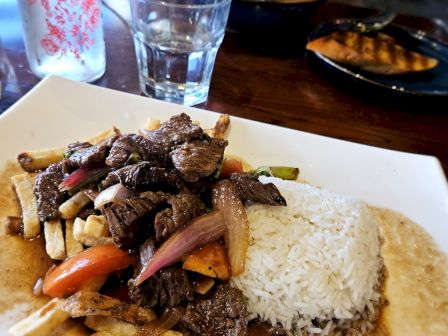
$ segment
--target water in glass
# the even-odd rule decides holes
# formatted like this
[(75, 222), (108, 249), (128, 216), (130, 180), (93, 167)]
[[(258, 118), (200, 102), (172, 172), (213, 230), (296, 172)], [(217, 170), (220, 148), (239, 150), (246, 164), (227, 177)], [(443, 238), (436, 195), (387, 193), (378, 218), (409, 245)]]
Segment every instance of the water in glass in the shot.
[(136, 20), (133, 25), (133, 32), (139, 70), (141, 90), (148, 95), (156, 98), (191, 106), (204, 102), (207, 98), (215, 59), (218, 49), (223, 39), (230, 2), (224, 1), (216, 9), (214, 5), (203, 8), (199, 6), (186, 8), (179, 6), (175, 6), (171, 10), (167, 10), (168, 5), (155, 2), (155, 4), (145, 17)]

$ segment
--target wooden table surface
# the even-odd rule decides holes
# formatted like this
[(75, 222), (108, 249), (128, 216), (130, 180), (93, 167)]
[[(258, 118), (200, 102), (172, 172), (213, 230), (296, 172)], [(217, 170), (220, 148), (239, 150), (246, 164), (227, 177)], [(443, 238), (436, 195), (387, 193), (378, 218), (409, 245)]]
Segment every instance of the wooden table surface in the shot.
[[(409, 152), (437, 156), (448, 173), (448, 99), (416, 97), (376, 90), (334, 76), (303, 51), (303, 29), (311, 29), (314, 23), (334, 17), (343, 17), (368, 14), (368, 11), (329, 3), (322, 5), (306, 27), (296, 32), (289, 30), (284, 36), (273, 41), (259, 34), (249, 35), (227, 32), (218, 54), (212, 79), (209, 98), (204, 108), (211, 110), (313, 133), (375, 146)], [(3, 85), (3, 96), (0, 100), (0, 111), (4, 111), (22, 96), (39, 81), (30, 71), (27, 63), (22, 39), (21, 24), (16, 1), (4, 0), (0, 2), (0, 37), (2, 45), (0, 49), (0, 79)], [(104, 20), (107, 57), (107, 71), (95, 84), (140, 95), (133, 42), (127, 26), (109, 8), (104, 8)], [(428, 20), (399, 16), (397, 22), (434, 32)]]

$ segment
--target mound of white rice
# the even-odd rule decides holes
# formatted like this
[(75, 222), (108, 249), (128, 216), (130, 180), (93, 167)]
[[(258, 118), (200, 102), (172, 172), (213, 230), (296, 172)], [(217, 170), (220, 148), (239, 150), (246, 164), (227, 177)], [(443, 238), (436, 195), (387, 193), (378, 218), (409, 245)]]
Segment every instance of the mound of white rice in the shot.
[(280, 323), (288, 330), (304, 331), (308, 333), (327, 333), (330, 328), (328, 324), (324, 331), (312, 324), (312, 320), (327, 321), (334, 319), (358, 319), (365, 310), (373, 311), (374, 304), (379, 301), (378, 284), (381, 265), (377, 225), (374, 218), (365, 204), (353, 198), (338, 195), (330, 191), (299, 183), (274, 178), (260, 177), (262, 183), (273, 182), (287, 201), (287, 207), (253, 205), (247, 208), (250, 227), (250, 244), (247, 255), (245, 272), (232, 280), (234, 286), (243, 291), (248, 303), (249, 319), (258, 317), (274, 325)]

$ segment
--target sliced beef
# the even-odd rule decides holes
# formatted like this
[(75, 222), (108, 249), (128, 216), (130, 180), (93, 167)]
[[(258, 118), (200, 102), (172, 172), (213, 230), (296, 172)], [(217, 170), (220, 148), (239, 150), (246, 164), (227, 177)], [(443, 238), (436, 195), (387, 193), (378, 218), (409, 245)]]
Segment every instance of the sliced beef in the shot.
[(205, 206), (197, 195), (184, 191), (169, 198), (167, 203), (171, 205), (171, 208), (166, 208), (157, 214), (154, 221), (154, 226), (157, 242), (161, 243), (164, 241), (175, 232), (186, 226), (191, 220), (205, 212)]
[(289, 336), (288, 332), (283, 328), (282, 329), (281, 325), (273, 326), (269, 323), (260, 321), (259, 319), (255, 319), (250, 322), (248, 328), (248, 336)]
[(118, 136), (114, 136), (101, 142), (100, 144), (93, 146), (88, 143), (79, 143), (70, 144), (65, 154), (68, 164), (73, 167), (78, 167), (88, 165), (96, 164), (104, 161), (109, 151), (113, 145), (113, 143), (117, 140)]
[(183, 186), (182, 182), (179, 176), (172, 170), (166, 169), (168, 168), (154, 167), (151, 162), (145, 161), (126, 166), (110, 173), (102, 183), (102, 187), (108, 187), (114, 184), (119, 183), (132, 190), (148, 190), (146, 189), (169, 191), (179, 191), (177, 190)]
[(174, 307), (178, 306), (184, 302), (193, 300), (193, 288), (188, 279), (187, 273), (182, 269), (175, 266), (171, 266), (161, 270), (139, 286), (135, 286), (132, 279), (129, 283), (129, 296), (133, 302), (140, 306), (147, 307)]
[(259, 181), (255, 178), (246, 173), (234, 173), (230, 176), (230, 180), (236, 185), (238, 194), (242, 200), (252, 201), (254, 202), (271, 205), (279, 205), (286, 206), (286, 201), (277, 188), (274, 184), (270, 183), (264, 184)]
[(115, 243), (121, 248), (126, 249), (133, 247), (142, 240), (142, 233), (144, 237), (145, 230), (148, 230), (149, 224), (140, 223), (139, 220), (153, 210), (157, 208), (157, 205), (165, 200), (165, 196), (161, 193), (155, 193), (148, 191), (135, 196), (130, 197), (123, 202), (117, 203), (104, 207), (102, 211), (108, 222), (110, 231)]
[(170, 154), (174, 166), (181, 174), (183, 179), (188, 182), (196, 182), (203, 177), (209, 176), (215, 172), (219, 164), (222, 160), (227, 141), (213, 138), (209, 138), (202, 140), (195, 140), (183, 143), (174, 149)]
[(77, 216), (78, 217), (84, 220), (85, 220), (91, 215), (98, 215), (97, 211), (95, 209), (91, 208), (89, 208), (81, 210)]
[(134, 160), (150, 161), (153, 166), (165, 166), (169, 161), (169, 149), (166, 149), (154, 144), (147, 139), (140, 135), (134, 134), (128, 134), (120, 137), (115, 141), (106, 160), (107, 165), (113, 168), (120, 168), (129, 163), (133, 163), (135, 162), (128, 162)]
[(145, 132), (145, 136), (151, 143), (156, 144), (162, 146), (166, 148), (170, 148), (178, 144), (196, 139), (198, 139), (203, 136), (204, 132), (200, 126), (193, 124), (189, 116), (183, 113), (172, 117), (169, 120), (161, 124), (161, 127), (153, 131), (149, 131)]
[(209, 298), (201, 299), (197, 298), (192, 302), (188, 303), (187, 311), (182, 321), (183, 325), (193, 332), (194, 335), (213, 336), (242, 336), (247, 334), (247, 324), (246, 319), (247, 309), (241, 291), (226, 284), (218, 285), (216, 292)]
[(69, 173), (67, 162), (63, 161), (59, 163), (50, 165), (46, 170), (37, 175), (34, 190), (37, 199), (38, 213), (40, 221), (42, 222), (58, 218), (60, 216), (59, 207), (63, 201), (64, 197), (63, 193), (59, 191), (59, 185)]

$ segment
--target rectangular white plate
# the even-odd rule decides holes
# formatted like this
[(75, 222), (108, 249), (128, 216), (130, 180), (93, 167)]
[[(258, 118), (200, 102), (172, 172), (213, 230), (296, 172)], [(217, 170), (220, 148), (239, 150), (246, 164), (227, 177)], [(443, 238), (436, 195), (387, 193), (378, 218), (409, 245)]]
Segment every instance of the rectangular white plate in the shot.
[[(228, 152), (243, 157), (254, 166), (263, 165), (283, 165), (296, 166), (301, 169), (301, 177), (313, 184), (362, 199), (372, 205), (389, 208), (401, 212), (425, 228), (434, 238), (444, 251), (448, 252), (448, 186), (439, 162), (433, 157), (392, 151), (348, 142), (238, 118), (232, 116)], [(150, 116), (164, 120), (175, 114), (185, 112), (206, 127), (211, 127), (218, 117), (217, 113), (163, 102), (55, 77), (48, 77), (0, 117), (0, 132), (2, 139), (0, 146), (0, 162), (14, 160), (21, 151), (62, 145), (82, 139), (113, 125), (117, 126), (124, 132), (136, 132)]]

